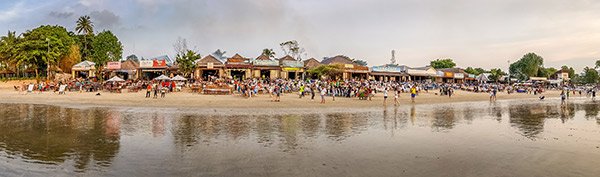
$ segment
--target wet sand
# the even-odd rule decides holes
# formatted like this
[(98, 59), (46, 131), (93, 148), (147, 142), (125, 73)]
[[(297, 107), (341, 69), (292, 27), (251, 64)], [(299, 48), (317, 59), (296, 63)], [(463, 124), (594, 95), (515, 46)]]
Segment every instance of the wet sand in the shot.
[(598, 176), (600, 160), (600, 103), (582, 99), (572, 99), (565, 107), (554, 101), (531, 101), (465, 102), (459, 103), (406, 105), (398, 107), (376, 107), (366, 108), (361, 112), (322, 113), (318, 111), (301, 114), (276, 114), (266, 113), (254, 115), (208, 115), (201, 111), (167, 111), (145, 108), (131, 108), (119, 109), (104, 107), (75, 108), (30, 104), (0, 104), (0, 176), (262, 176), (429, 176), (524, 176)]

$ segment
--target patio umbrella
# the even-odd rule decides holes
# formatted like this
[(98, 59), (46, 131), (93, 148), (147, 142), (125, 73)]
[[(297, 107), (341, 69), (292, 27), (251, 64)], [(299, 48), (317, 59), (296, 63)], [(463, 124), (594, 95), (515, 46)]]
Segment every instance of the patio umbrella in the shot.
[(179, 75), (176, 76), (172, 78), (171, 79), (171, 80), (176, 81), (187, 81), (187, 79)]
[(117, 76), (115, 76), (110, 79), (106, 81), (110, 82), (119, 82), (126, 81)]
[(164, 75), (160, 75), (159, 77), (154, 78), (154, 80), (172, 80), (170, 78)]

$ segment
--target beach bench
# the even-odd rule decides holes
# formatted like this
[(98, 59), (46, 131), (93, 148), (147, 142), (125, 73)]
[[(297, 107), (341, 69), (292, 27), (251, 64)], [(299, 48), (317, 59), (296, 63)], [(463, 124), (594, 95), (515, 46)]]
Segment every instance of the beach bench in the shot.
[(203, 90), (203, 94), (214, 95), (224, 95), (231, 94), (231, 90), (230, 89), (222, 88), (207, 88)]

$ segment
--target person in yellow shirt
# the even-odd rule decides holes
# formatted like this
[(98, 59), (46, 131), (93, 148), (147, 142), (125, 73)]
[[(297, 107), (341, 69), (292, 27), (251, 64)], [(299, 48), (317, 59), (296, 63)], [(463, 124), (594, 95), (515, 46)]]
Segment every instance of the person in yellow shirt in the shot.
[(410, 90), (411, 95), (411, 99), (413, 103), (415, 102), (415, 98), (417, 93), (417, 90), (415, 85), (413, 85)]

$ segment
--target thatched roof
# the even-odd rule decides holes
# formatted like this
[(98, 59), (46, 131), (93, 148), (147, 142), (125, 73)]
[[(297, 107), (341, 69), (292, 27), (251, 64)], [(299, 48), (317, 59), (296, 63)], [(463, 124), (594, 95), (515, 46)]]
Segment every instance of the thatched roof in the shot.
[(121, 63), (121, 70), (135, 70), (139, 67), (139, 63), (132, 60), (127, 60)]
[(310, 59), (304, 61), (304, 65), (305, 67), (311, 69), (309, 68), (314, 68), (319, 66), (322, 64), (319, 61), (314, 58), (310, 58)]
[(297, 60), (292, 57), (288, 55), (285, 56), (279, 59), (281, 61), (287, 60), (291, 61), (295, 61)]
[(208, 55), (198, 61), (196, 64), (199, 65), (206, 65), (208, 63), (217, 63), (222, 64), (224, 63), (220, 60), (211, 55)]
[(324, 64), (355, 64), (351, 59), (346, 56), (340, 55), (333, 57), (324, 59), (321, 63)]
[(262, 54), (255, 59), (257, 60), (271, 60), (269, 57), (263, 54)]

